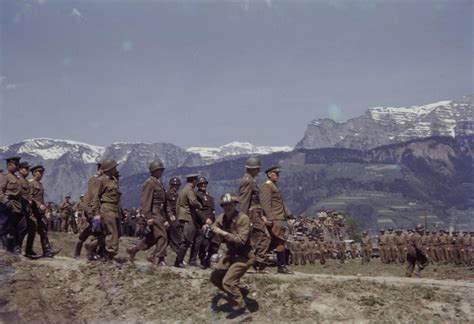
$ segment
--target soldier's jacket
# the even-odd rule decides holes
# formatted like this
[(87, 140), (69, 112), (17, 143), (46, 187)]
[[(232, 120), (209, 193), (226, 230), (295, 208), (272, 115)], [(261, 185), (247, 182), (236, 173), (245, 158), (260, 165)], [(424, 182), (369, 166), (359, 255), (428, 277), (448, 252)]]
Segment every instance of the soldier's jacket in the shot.
[(160, 180), (155, 177), (151, 176), (144, 182), (140, 198), (141, 206), (143, 212), (147, 220), (152, 219), (157, 222), (161, 221), (159, 218), (160, 216), (168, 219), (171, 217), (172, 213), (168, 205), (165, 188)]
[(197, 221), (197, 222), (200, 226), (204, 225), (207, 219), (211, 219), (214, 222), (216, 218), (215, 215), (215, 207), (214, 198), (206, 192), (203, 192), (199, 190), (196, 193), (197, 200), (201, 205), (202, 207), (197, 209), (196, 211), (198, 216)]
[(251, 259), (253, 256), (251, 251), (250, 236), (251, 229), (250, 220), (248, 216), (241, 212), (236, 211), (236, 216), (232, 219), (228, 219), (224, 213), (216, 219), (215, 225), (228, 233), (227, 235), (221, 236), (222, 240), (227, 246), (227, 255), (234, 256), (241, 256)]
[(461, 248), (462, 246), (462, 237), (456, 236), (458, 237), (453, 237), (453, 239), (452, 244), (457, 248)]
[(10, 206), (12, 211), (16, 213), (22, 213), (22, 202), (21, 187), (20, 180), (13, 174), (7, 171), (7, 173), (0, 175), (0, 203), (2, 203)]
[(462, 238), (462, 243), (463, 247), (465, 247), (466, 248), (471, 246), (471, 236), (467, 235), (464, 235)]
[(92, 218), (94, 215), (92, 209), (92, 202), (96, 192), (99, 187), (100, 182), (102, 176), (104, 175), (100, 176), (96, 174), (96, 175), (93, 176), (88, 180), (87, 189), (83, 199), (84, 211), (86, 215), (88, 218)]
[(289, 210), (284, 205), (282, 196), (279, 189), (276, 184), (269, 180), (262, 185), (260, 192), (260, 199), (263, 211), (265, 215), (269, 221), (285, 221), (291, 214)]
[(318, 244), (319, 251), (322, 253), (324, 253), (328, 250), (327, 243), (324, 241), (319, 241)]
[(114, 177), (110, 177), (105, 175), (99, 178), (100, 180), (98, 184), (97, 190), (95, 190), (94, 195), (92, 199), (92, 209), (93, 215), (101, 215), (111, 213), (119, 213), (120, 209), (120, 199), (121, 193), (119, 189), (118, 180)]
[(449, 243), (449, 237), (446, 235), (440, 235), (439, 238), (440, 244), (444, 246), (448, 245)]
[(391, 246), (395, 245), (395, 235), (397, 234), (393, 233), (389, 233), (388, 235), (387, 233), (387, 244)]
[(21, 188), (21, 194), (22, 204), (25, 212), (29, 213), (29, 204), (31, 200), (31, 189), (28, 181), (26, 178), (19, 176), (18, 178), (20, 182)]
[(59, 210), (60, 214), (61, 213), (63, 217), (72, 216), (73, 212), (72, 206), (69, 202), (65, 201), (59, 206), (58, 210)]
[(388, 240), (388, 236), (387, 234), (383, 234), (379, 236), (379, 245), (384, 246), (382, 245), (387, 245), (389, 244)]
[(361, 239), (361, 247), (364, 248), (372, 249), (372, 244), (371, 240), (369, 236), (363, 236)]
[(170, 190), (166, 193), (168, 205), (171, 211), (174, 216), (177, 216), (177, 203), (178, 193), (179, 192)]
[(437, 234), (436, 233), (433, 237), (432, 244), (433, 242), (433, 246), (440, 246), (441, 242), (440, 240), (440, 236)]
[(295, 240), (292, 244), (292, 248), (293, 252), (298, 252), (298, 253), (302, 251), (302, 243), (299, 241)]
[(196, 209), (201, 208), (196, 196), (195, 192), (194, 192), (192, 183), (187, 183), (184, 187), (179, 193), (177, 201), (177, 216), (179, 220), (190, 222), (196, 222)]
[(425, 256), (425, 249), (422, 244), (422, 236), (419, 234), (415, 232), (410, 235), (408, 240), (407, 243), (407, 253), (415, 257), (417, 252), (421, 253)]
[(398, 235), (395, 235), (394, 238), (395, 245), (399, 246), (397, 247), (404, 246), (406, 245), (406, 239), (404, 235), (402, 234)]
[(260, 201), (260, 195), (258, 186), (256, 181), (250, 174), (246, 173), (240, 181), (239, 192), (240, 211), (249, 216), (249, 209), (254, 208), (261, 208)]
[(309, 240), (306, 240), (302, 242), (302, 252), (307, 253), (311, 252), (311, 244)]
[(44, 189), (42, 183), (34, 179), (30, 179), (32, 180), (29, 180), (30, 188), (31, 198), (33, 205), (33, 212), (37, 214), (43, 214), (43, 213), (40, 209), (40, 207), (45, 205), (44, 198)]

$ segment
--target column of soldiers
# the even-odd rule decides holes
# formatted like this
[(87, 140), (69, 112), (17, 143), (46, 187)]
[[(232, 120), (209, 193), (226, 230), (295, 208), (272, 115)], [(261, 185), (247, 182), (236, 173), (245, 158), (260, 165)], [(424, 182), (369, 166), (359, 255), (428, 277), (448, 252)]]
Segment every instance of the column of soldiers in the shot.
[[(51, 258), (61, 251), (53, 249), (49, 241), (48, 232), (48, 228), (45, 215), (47, 209), (44, 197), (44, 189), (41, 181), (45, 172), (45, 167), (38, 165), (30, 168), (27, 162), (20, 162), (21, 158), (14, 156), (6, 159), (6, 172), (0, 174), (0, 240), (5, 250), (16, 255), (21, 255), (25, 244), (24, 255), (31, 259), (37, 259), (42, 256)], [(39, 236), (42, 249), (42, 255), (38, 254), (33, 250), (36, 233)], [(33, 176), (28, 180), (29, 173)], [(23, 243), (26, 237), (26, 244)]]

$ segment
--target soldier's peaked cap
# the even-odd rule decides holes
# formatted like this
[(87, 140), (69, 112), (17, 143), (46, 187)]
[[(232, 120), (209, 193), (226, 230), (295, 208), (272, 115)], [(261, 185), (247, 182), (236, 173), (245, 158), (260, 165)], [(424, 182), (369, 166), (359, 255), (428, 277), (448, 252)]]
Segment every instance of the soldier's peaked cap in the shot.
[(274, 172), (281, 172), (281, 167), (278, 165), (273, 165), (271, 166), (265, 170), (265, 173)]
[(41, 171), (45, 171), (45, 168), (41, 165), (37, 165), (31, 168), (30, 169), (30, 170), (32, 173), (38, 170)]
[(11, 156), (13, 157), (9, 157), (4, 160), (8, 163), (10, 162), (14, 162), (18, 163), (21, 159), (21, 157), (17, 156)]
[(19, 165), (19, 168), (22, 169), (22, 168), (25, 169), (29, 170), (30, 168), (29, 164), (27, 163), (29, 162), (23, 161), (25, 162), (21, 162)]
[(197, 179), (199, 176), (199, 174), (188, 174), (187, 176), (186, 174), (186, 179), (190, 180), (191, 179)]

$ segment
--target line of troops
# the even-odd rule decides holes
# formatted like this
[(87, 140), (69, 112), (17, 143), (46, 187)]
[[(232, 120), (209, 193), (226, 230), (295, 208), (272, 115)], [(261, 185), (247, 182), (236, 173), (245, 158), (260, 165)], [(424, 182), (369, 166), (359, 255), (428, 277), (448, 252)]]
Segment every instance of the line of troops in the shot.
[[(471, 266), (474, 259), (474, 232), (465, 232), (454, 231), (450, 234), (444, 230), (435, 231), (425, 230), (421, 236), (421, 244), (426, 254), (428, 261), (433, 263)], [(383, 263), (404, 263), (406, 259), (407, 245), (408, 240), (414, 231), (410, 230), (405, 232), (399, 229), (398, 230), (388, 229), (389, 231), (381, 230), (379, 237), (380, 258)]]
[[(326, 264), (326, 259), (333, 258), (340, 261), (340, 263), (344, 263), (347, 257), (346, 242), (341, 238), (335, 241), (329, 241), (325, 240), (324, 236), (320, 236), (319, 239), (310, 235), (309, 236), (299, 237), (288, 241), (287, 246), (291, 255), (290, 263), (296, 266), (300, 265), (313, 264), (318, 260), (321, 265)], [(356, 245), (352, 242), (350, 253), (352, 259), (354, 259), (360, 254), (357, 250)]]

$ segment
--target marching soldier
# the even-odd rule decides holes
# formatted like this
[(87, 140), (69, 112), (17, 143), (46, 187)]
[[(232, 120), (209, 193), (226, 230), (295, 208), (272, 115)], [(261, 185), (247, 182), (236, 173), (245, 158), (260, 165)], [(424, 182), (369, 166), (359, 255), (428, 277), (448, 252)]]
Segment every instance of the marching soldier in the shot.
[(394, 240), (395, 234), (392, 228), (389, 228), (388, 230), (388, 234), (386, 234), (387, 238), (387, 246), (388, 262), (391, 263), (396, 263), (396, 245)]
[(267, 273), (265, 261), (267, 251), (270, 244), (270, 236), (267, 227), (267, 218), (262, 213), (259, 190), (255, 177), (259, 174), (261, 167), (261, 161), (252, 157), (246, 161), (246, 173), (240, 181), (239, 194), (240, 208), (242, 212), (250, 217), (252, 225), (251, 240), (253, 248), (255, 252), (255, 262), (254, 266), (257, 272), (263, 273)]
[(418, 265), (418, 269), (416, 273), (417, 276), (420, 276), (421, 272), (426, 266), (428, 264), (428, 260), (423, 246), (421, 242), (421, 238), (424, 232), (422, 225), (416, 225), (414, 233), (410, 235), (407, 244), (407, 261), (406, 276), (410, 278), (413, 274), (416, 265)]
[(444, 230), (440, 230), (439, 241), (440, 239), (440, 261), (446, 264), (449, 262), (449, 252), (450, 254), (449, 247), (449, 238), (446, 234)]
[[(80, 257), (82, 248), (84, 244), (89, 237), (94, 234), (92, 226), (92, 220), (94, 215), (92, 209), (92, 203), (95, 192), (99, 188), (100, 179), (103, 174), (101, 167), (101, 163), (97, 163), (97, 167), (96, 172), (88, 181), (87, 186), (87, 190), (82, 201), (83, 211), (84, 209), (84, 215), (87, 222), (81, 230), (78, 237), (78, 241), (76, 245), (74, 257), (78, 258)], [(99, 244), (98, 239), (95, 239), (94, 242), (89, 245), (89, 254), (88, 258), (93, 259), (98, 257), (96, 252)], [(99, 231), (102, 229), (96, 227), (94, 230)]]
[(36, 226), (35, 230), (39, 235), (42, 248), (43, 252), (43, 257), (47, 257), (52, 258), (62, 250), (58, 249), (59, 250), (53, 250), (49, 241), (47, 229), (47, 225), (45, 215), (46, 208), (44, 198), (44, 189), (41, 181), (45, 172), (45, 168), (41, 165), (37, 165), (30, 169), (32, 176), (29, 183), (31, 195), (32, 205), (31, 205), (33, 214), (36, 220)]
[(155, 245), (155, 249), (147, 259), (154, 265), (158, 256), (158, 266), (165, 266), (166, 249), (168, 244), (167, 237), (167, 229), (169, 226), (169, 221), (174, 221), (174, 217), (167, 203), (165, 188), (160, 179), (165, 168), (162, 161), (154, 161), (149, 164), (150, 177), (144, 183), (140, 199), (142, 210), (147, 220), (147, 224), (151, 229), (147, 234), (145, 238), (140, 240), (136, 245), (127, 249), (130, 260), (133, 264), (137, 252), (141, 250), (146, 250)]
[(170, 226), (168, 230), (168, 242), (171, 246), (172, 249), (177, 253), (180, 245), (180, 224), (177, 218), (177, 210), (176, 206), (180, 187), (181, 187), (181, 181), (178, 177), (174, 177), (169, 180), (169, 189), (166, 194), (167, 198), (167, 202), (172, 214), (174, 215), (174, 221), (170, 221)]
[(372, 251), (372, 242), (367, 232), (363, 232), (363, 235), (361, 240), (362, 260), (362, 264), (366, 264), (370, 262), (371, 255)]
[(199, 174), (191, 174), (186, 176), (187, 182), (186, 186), (179, 193), (177, 201), (177, 214), (180, 225), (180, 245), (175, 262), (175, 266), (179, 268), (186, 268), (186, 264), (183, 262), (188, 249), (192, 246), (197, 234), (196, 221), (197, 216), (196, 211), (201, 208), (196, 196), (194, 189), (196, 187)]
[(218, 252), (219, 246), (219, 240), (218, 236), (206, 231), (206, 227), (213, 224), (216, 220), (214, 198), (207, 192), (208, 180), (204, 177), (199, 177), (197, 184), (198, 189), (196, 192), (197, 201), (203, 206), (196, 211), (198, 216), (196, 219), (198, 231), (197, 236), (191, 249), (191, 255), (190, 266), (199, 266), (197, 263), (197, 258), (199, 255), (200, 263), (200, 267), (204, 268), (209, 268), (211, 265), (211, 259), (212, 255)]
[(36, 259), (39, 257), (33, 249), (35, 235), (36, 233), (36, 223), (32, 213), (31, 212), (31, 207), (32, 202), (31, 195), (31, 190), (30, 185), (27, 179), (30, 172), (30, 168), (27, 162), (22, 162), (19, 166), (19, 178), (21, 186), (22, 204), (23, 214), (25, 218), (26, 226), (26, 230), (21, 233), (21, 241), (23, 242), (25, 235), (27, 239), (25, 251), (25, 256), (31, 259)]
[(212, 231), (221, 237), (223, 243), (227, 244), (227, 252), (225, 256), (219, 260), (215, 270), (211, 274), (210, 280), (214, 285), (227, 294), (238, 307), (229, 317), (236, 322), (241, 322), (250, 318), (251, 314), (245, 305), (244, 295), (248, 293), (244, 288), (240, 287), (240, 280), (245, 274), (254, 261), (250, 240), (250, 236), (251, 226), (249, 217), (236, 209), (238, 198), (233, 197), (229, 194), (225, 194), (221, 200), (221, 206), (225, 212), (218, 219), (212, 227)]
[(17, 172), (19, 165), (20, 157), (11, 157), (6, 159), (7, 164), (6, 173), (0, 176), (0, 236), (7, 251), (17, 254), (21, 254), (21, 246), (20, 248), (22, 234), (26, 227), (26, 221), (23, 214), (22, 195), (22, 190), (20, 180), (15, 174)]
[(261, 205), (265, 216), (267, 220), (266, 224), (271, 234), (271, 247), (274, 247), (277, 255), (278, 271), (279, 273), (288, 274), (293, 274), (293, 272), (288, 269), (286, 264), (285, 245), (286, 240), (285, 229), (285, 221), (293, 216), (291, 213), (284, 205), (282, 196), (277, 184), (281, 170), (279, 166), (275, 165), (268, 168), (265, 172), (268, 179), (262, 186), (260, 192)]
[(432, 242), (434, 261), (437, 263), (442, 262), (440, 254), (440, 242), (439, 233), (437, 233), (434, 231), (432, 231)]
[(104, 255), (107, 260), (112, 260), (118, 252), (119, 246), (119, 224), (121, 215), (120, 214), (120, 198), (121, 194), (117, 178), (118, 173), (117, 169), (118, 163), (114, 160), (104, 160), (101, 164), (104, 175), (99, 179), (98, 188), (94, 191), (94, 195), (92, 198), (92, 211), (93, 215), (92, 224), (92, 228), (102, 229), (105, 241), (100, 243), (103, 247)]
[(323, 236), (321, 236), (320, 238), (319, 245), (318, 243), (319, 250), (320, 264), (323, 265), (326, 263), (326, 258), (328, 251), (328, 247), (326, 241), (325, 241)]

